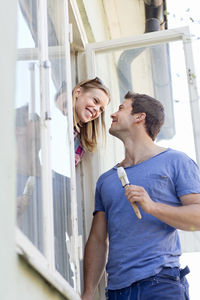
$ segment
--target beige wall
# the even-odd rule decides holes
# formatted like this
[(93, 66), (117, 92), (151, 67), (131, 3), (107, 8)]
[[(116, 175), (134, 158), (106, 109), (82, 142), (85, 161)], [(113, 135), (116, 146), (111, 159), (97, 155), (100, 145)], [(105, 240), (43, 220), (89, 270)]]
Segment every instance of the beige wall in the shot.
[(19, 257), (17, 260), (16, 277), (16, 296), (15, 300), (19, 300), (17, 299), (24, 300), (47, 300), (45, 299), (52, 300), (62, 300), (67, 299), (58, 292), (58, 291), (45, 281), (43, 277), (42, 277), (27, 264), (23, 259)]
[(125, 1), (119, 0), (103, 0), (104, 7), (106, 16), (107, 16), (108, 26), (110, 33), (110, 39), (125, 37), (144, 33), (145, 28), (144, 17), (144, 0), (123, 0)]

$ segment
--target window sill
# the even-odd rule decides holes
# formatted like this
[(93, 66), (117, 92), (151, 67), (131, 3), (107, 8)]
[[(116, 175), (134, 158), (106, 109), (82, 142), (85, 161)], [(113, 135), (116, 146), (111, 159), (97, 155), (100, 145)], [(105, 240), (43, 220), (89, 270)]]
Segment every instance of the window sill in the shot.
[(80, 296), (79, 296), (69, 284), (55, 269), (53, 270), (46, 259), (29, 240), (17, 227), (16, 229), (16, 251), (19, 256), (23, 257), (24, 260), (32, 267), (43, 277), (55, 288), (64, 296), (68, 299), (73, 300), (81, 300)]

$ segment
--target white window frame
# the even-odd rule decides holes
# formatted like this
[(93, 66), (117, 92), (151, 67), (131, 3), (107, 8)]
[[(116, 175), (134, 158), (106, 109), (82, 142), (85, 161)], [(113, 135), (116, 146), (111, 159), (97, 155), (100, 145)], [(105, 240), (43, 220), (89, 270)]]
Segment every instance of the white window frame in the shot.
[(189, 27), (182, 27), (180, 28), (172, 29), (153, 32), (131, 37), (118, 39), (88, 44), (86, 46), (86, 50), (85, 54), (86, 56), (87, 76), (91, 78), (96, 76), (96, 54), (100, 53), (104, 53), (116, 50), (121, 50), (137, 48), (150, 46), (162, 43), (165, 43), (175, 41), (182, 41), (183, 45), (188, 84), (189, 95), (190, 99), (189, 100), (190, 104), (192, 121), (194, 138), (195, 149), (197, 162), (200, 167), (200, 104), (200, 100), (198, 95), (197, 88), (196, 79), (194, 75), (195, 73), (192, 50), (192, 39), (190, 34)]
[[(73, 250), (73, 260), (75, 267), (75, 289), (63, 278), (55, 268), (54, 253), (54, 235), (53, 212), (52, 182), (51, 171), (50, 148), (50, 136), (49, 97), (50, 96), (49, 87), (50, 74), (49, 69), (49, 54), (47, 32), (47, 0), (38, 0), (38, 27), (39, 49), (19, 49), (17, 60), (31, 60), (35, 57), (37, 60), (39, 54), (40, 70), (40, 84), (41, 106), (41, 144), (42, 153), (45, 153), (42, 158), (42, 194), (43, 208), (44, 230), (44, 255), (39, 251), (19, 228), (16, 228), (16, 247), (17, 253), (21, 256), (53, 286), (62, 294), (69, 299), (76, 300), (80, 300), (80, 271), (79, 260), (81, 256), (80, 251), (80, 238), (78, 235), (77, 210), (75, 171), (75, 165), (71, 163), (71, 193), (72, 233), (72, 237), (70, 245)], [(68, 104), (69, 136), (69, 140), (71, 156), (71, 161), (74, 162), (74, 148), (73, 125), (72, 100), (71, 68), (70, 53), (70, 29), (68, 11), (67, 6), (69, 1), (63, 0), (63, 7), (65, 15), (65, 25), (64, 23), (66, 42), (62, 52), (65, 57), (66, 65), (66, 76), (68, 85), (67, 94)], [(57, 47), (51, 47), (50, 52), (56, 53)]]

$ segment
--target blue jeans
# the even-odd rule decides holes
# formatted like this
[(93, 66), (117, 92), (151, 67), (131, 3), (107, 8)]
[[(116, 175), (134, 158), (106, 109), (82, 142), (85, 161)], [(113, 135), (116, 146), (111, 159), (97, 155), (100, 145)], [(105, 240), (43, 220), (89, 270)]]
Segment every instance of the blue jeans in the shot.
[(161, 272), (154, 276), (135, 282), (131, 286), (117, 290), (106, 290), (106, 300), (189, 300), (189, 296), (188, 285), (185, 275), (189, 273), (189, 268), (187, 267), (181, 271), (179, 268), (163, 268)]

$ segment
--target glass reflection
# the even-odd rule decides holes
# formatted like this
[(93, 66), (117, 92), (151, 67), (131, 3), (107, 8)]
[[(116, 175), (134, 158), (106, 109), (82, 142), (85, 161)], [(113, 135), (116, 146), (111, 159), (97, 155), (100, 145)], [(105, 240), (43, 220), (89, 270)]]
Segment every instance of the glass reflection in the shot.
[[(40, 123), (41, 110), (40, 95), (40, 63), (38, 60), (38, 54), (37, 1), (31, 0), (19, 0), (18, 27), (18, 44), (19, 54), (17, 63), (16, 86), (16, 101), (15, 105), (16, 115), (17, 170), (17, 223), (19, 227), (23, 232), (42, 253), (44, 248), (43, 241), (43, 219), (42, 186), (41, 167), (42, 169), (41, 154)], [(70, 159), (66, 97), (61, 96), (56, 102), (56, 96), (63, 82), (67, 82), (65, 74), (65, 59), (63, 50), (65, 46), (64, 21), (64, 1), (48, 1), (48, 44), (50, 56), (51, 68), (50, 95), (50, 103), (52, 119), (50, 122), (51, 132), (51, 156), (54, 220), (55, 268), (74, 287), (74, 265), (72, 261), (71, 248), (72, 227), (71, 218), (71, 196), (70, 179), (71, 175), (70, 168)]]
[[(54, 217), (54, 232), (55, 254), (55, 258), (56, 268), (71, 285), (74, 285), (73, 279), (74, 271), (73, 273), (74, 267), (71, 257), (70, 239), (72, 235), (71, 215), (70, 188), (70, 156), (68, 136), (68, 126), (66, 102), (66, 93), (61, 93), (58, 97), (58, 92), (53, 92), (55, 95), (52, 100), (52, 111), (51, 134), (51, 145), (52, 167), (53, 193)], [(55, 91), (55, 87), (52, 82), (52, 89)]]
[(35, 246), (42, 252), (44, 247), (43, 242), (43, 219), (42, 190), (41, 169), (40, 152), (41, 148), (40, 129), (40, 99), (39, 76), (39, 62), (34, 50), (37, 46), (37, 3), (24, 0), (20, 0), (18, 10), (18, 25), (17, 46), (20, 51), (16, 67), (16, 98), (15, 102), (16, 124), (16, 134), (17, 156), (16, 164), (17, 168), (17, 223), (19, 227)]
[(17, 153), (17, 223), (20, 228), (40, 251), (42, 252), (43, 248), (42, 225), (42, 211), (41, 178), (41, 166), (39, 156), (39, 152), (41, 147), (40, 138), (40, 118), (38, 114), (29, 115), (29, 105), (27, 104), (16, 109), (16, 131)]
[(64, 5), (67, 4), (63, 1), (52, 1), (48, 0), (48, 40), (49, 54), (51, 65), (51, 76), (50, 86), (51, 92), (51, 112), (52, 116), (51, 125), (51, 144), (52, 172), (54, 219), (55, 266), (57, 271), (74, 287), (74, 264), (72, 260), (71, 245), (72, 231), (71, 208), (71, 186), (70, 188), (71, 166), (70, 153), (69, 146), (68, 123), (67, 100), (66, 96), (67, 86), (66, 70), (65, 53), (66, 38), (64, 24), (65, 24)]

